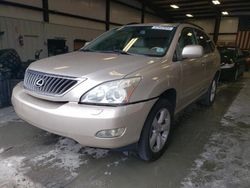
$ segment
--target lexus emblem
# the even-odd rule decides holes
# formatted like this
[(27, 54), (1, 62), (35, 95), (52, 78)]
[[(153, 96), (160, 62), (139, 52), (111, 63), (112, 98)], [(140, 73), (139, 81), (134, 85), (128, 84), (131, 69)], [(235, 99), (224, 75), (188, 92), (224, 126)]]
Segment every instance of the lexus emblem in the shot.
[(44, 80), (42, 79), (37, 79), (35, 83), (36, 86), (38, 87), (42, 87), (44, 84)]

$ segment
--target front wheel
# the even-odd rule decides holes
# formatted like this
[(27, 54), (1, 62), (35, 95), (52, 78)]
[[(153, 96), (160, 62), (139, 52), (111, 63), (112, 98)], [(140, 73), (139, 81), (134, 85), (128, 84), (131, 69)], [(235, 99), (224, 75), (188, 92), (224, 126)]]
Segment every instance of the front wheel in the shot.
[(141, 159), (147, 161), (152, 161), (156, 160), (161, 157), (161, 156), (164, 152), (165, 151), (168, 144), (171, 131), (171, 129), (173, 110), (172, 106), (167, 100), (163, 99), (160, 99), (153, 107), (149, 114), (147, 119), (144, 125), (138, 145), (138, 154)]

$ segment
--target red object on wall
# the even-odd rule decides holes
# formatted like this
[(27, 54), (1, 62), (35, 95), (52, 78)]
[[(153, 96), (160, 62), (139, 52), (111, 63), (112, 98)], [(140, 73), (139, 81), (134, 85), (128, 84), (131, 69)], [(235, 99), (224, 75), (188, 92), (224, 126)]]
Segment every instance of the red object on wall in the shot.
[(250, 31), (239, 31), (237, 35), (236, 42), (237, 45), (240, 49), (245, 50), (250, 50)]
[(238, 32), (236, 40), (236, 44), (240, 49), (245, 50), (250, 50), (250, 16), (242, 16), (244, 17), (240, 17), (239, 20)]

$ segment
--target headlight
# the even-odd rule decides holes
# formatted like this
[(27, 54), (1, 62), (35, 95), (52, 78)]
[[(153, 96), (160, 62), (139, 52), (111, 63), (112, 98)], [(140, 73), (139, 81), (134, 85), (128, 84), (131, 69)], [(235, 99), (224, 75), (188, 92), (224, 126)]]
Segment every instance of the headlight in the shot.
[(80, 102), (81, 103), (87, 103), (108, 104), (123, 104), (128, 103), (131, 96), (141, 79), (140, 77), (134, 77), (136, 78), (132, 78), (119, 80), (107, 82), (97, 86), (86, 93), (81, 97)]

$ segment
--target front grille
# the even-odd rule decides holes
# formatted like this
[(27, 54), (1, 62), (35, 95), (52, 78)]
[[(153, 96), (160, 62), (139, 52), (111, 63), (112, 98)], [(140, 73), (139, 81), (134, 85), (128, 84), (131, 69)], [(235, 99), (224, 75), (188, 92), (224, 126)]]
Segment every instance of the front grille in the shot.
[(68, 91), (70, 89), (77, 84), (78, 80), (76, 78), (72, 77), (68, 77), (50, 74), (45, 73), (31, 70), (27, 70), (25, 74), (24, 83), (24, 88), (30, 91), (41, 94), (45, 95), (58, 96), (62, 95)]

